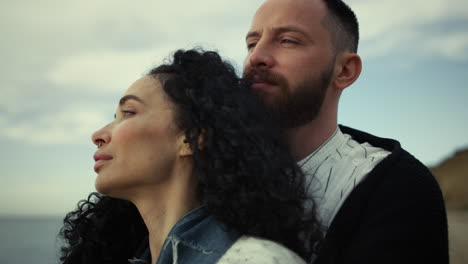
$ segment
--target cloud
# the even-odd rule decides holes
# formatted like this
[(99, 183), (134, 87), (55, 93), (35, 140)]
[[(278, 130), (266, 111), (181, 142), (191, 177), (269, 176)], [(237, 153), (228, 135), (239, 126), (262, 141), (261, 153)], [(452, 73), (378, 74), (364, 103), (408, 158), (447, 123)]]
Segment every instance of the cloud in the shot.
[(144, 50), (135, 52), (121, 51), (109, 51), (93, 53), (77, 54), (61, 58), (51, 70), (47, 74), (47, 78), (51, 83), (64, 88), (75, 89), (79, 88), (84, 92), (92, 92), (95, 94), (105, 94), (109, 92), (117, 92), (122, 93), (131, 83), (145, 74), (151, 66), (158, 62), (162, 61), (162, 57), (157, 55), (167, 53), (154, 50)]
[[(468, 33), (468, 5), (462, 0), (420, 0), (406, 1), (402, 0), (382, 1), (354, 0), (349, 2), (350, 6), (354, 9), (360, 22), (360, 27), (362, 48), (361, 50), (364, 55), (370, 58), (388, 56), (402, 51), (415, 59), (434, 56), (449, 60), (464, 60), (468, 51), (466, 40)], [(453, 26), (458, 24), (462, 26)]]
[[(243, 37), (249, 25), (253, 14), (263, 0), (247, 1), (215, 0), (187, 1), (144, 1), (139, 3), (117, 0), (68, 2), (52, 0), (37, 2), (19, 0), (8, 3), (4, 1), (0, 3), (1, 29), (4, 35), (0, 44), (0, 54), (8, 63), (0, 65), (0, 96), (9, 99), (0, 101), (0, 127), (4, 129), (0, 136), (12, 139), (44, 144), (70, 142), (70, 136), (83, 136), (103, 120), (102, 113), (109, 113), (109, 107), (116, 103), (109, 99), (118, 96), (135, 80), (177, 48), (189, 48), (199, 44), (209, 48), (219, 49), (224, 56), (230, 59), (240, 68), (245, 52)], [(448, 27), (454, 20), (464, 24), (468, 15), (468, 9), (462, 0), (423, 0), (405, 1), (401, 0), (385, 1), (354, 0), (349, 2), (356, 12), (361, 23), (363, 57), (378, 58), (402, 52), (414, 58), (441, 57), (449, 60), (460, 61), (468, 59), (468, 27)], [(96, 108), (99, 100), (106, 105), (105, 112), (99, 113), (103, 108)], [(447, 24), (448, 29), (433, 29), (435, 24)], [(77, 101), (82, 103), (85, 107), (77, 105)]]
[[(263, 0), (234, 1), (230, 0), (169, 1), (155, 0), (141, 1), (115, 0), (98, 0), (66, 1), (50, 0), (38, 1), (16, 0), (12, 1), (0, 1), (0, 8), (2, 40), (0, 44), (0, 97), (0, 141), (6, 142), (4, 151), (10, 160), (3, 159), (3, 167), (14, 168), (2, 173), (10, 177), (18, 185), (7, 185), (2, 191), (5, 203), (0, 205), (0, 212), (12, 211), (33, 213), (56, 212), (56, 208), (49, 205), (60, 202), (58, 210), (67, 210), (93, 186), (82, 176), (90, 174), (80, 162), (81, 155), (91, 161), (89, 153), (81, 153), (81, 148), (92, 148), (90, 138), (93, 132), (111, 120), (118, 98), (131, 83), (175, 49), (192, 47), (197, 44), (220, 50), (222, 55), (240, 65), (245, 55), (245, 45), (243, 39), (256, 9)], [(409, 1), (397, 0), (387, 1), (349, 0), (350, 5), (356, 10), (361, 25), (362, 39), (362, 50), (368, 58), (397, 57), (409, 61), (433, 57), (454, 61), (466, 60), (468, 55), (467, 25), (468, 7), (465, 0), (419, 0)], [(56, 155), (62, 155), (63, 151), (76, 153), (69, 165)], [(23, 159), (32, 148), (39, 154), (27, 160)], [(447, 126), (438, 126), (453, 131), (465, 131), (454, 127), (447, 121)], [(388, 122), (382, 125), (384, 133), (392, 131)], [(29, 167), (32, 171), (18, 172), (16, 167)], [(63, 163), (65, 168), (57, 168), (56, 163)], [(59, 154), (48, 150), (60, 148)], [(426, 160), (434, 154), (428, 150)], [(31, 166), (32, 161), (44, 166)], [(415, 144), (416, 140), (408, 138), (408, 142)], [(459, 142), (457, 138), (450, 136), (453, 142)], [(441, 144), (449, 145), (445, 142), (435, 140)], [(23, 178), (25, 182), (18, 182), (18, 178)], [(63, 189), (68, 193), (65, 200)], [(69, 190), (77, 194), (68, 195)], [(427, 93), (426, 86), (421, 93)]]
[(244, 47), (242, 37), (250, 22), (250, 17), (262, 0), (243, 1), (215, 0), (187, 1), (182, 0), (168, 1), (145, 1), (131, 2), (122, 0), (82, 1), (76, 2), (49, 0), (39, 2), (35, 1), (18, 0), (13, 2), (1, 1), (0, 8), (2, 39), (0, 43), (0, 55), (5, 63), (0, 64), (0, 96), (7, 99), (0, 101), (0, 137), (10, 140), (19, 140), (36, 144), (70, 144), (77, 138), (88, 136), (106, 119), (102, 116), (112, 113), (116, 97), (124, 92), (127, 87), (170, 53), (179, 48), (190, 48), (199, 44), (210, 49), (217, 48), (227, 57), (240, 61), (243, 56)]
[[(92, 185), (75, 180), (89, 174), (88, 170), (77, 173), (82, 167), (80, 161), (81, 153), (76, 153), (76, 160), (63, 170), (57, 168), (57, 161), (65, 162), (68, 158), (59, 156), (49, 149), (64, 149), (71, 152), (80, 152), (83, 145), (89, 147), (91, 134), (103, 125), (111, 120), (118, 98), (132, 82), (177, 48), (189, 48), (199, 44), (212, 49), (219, 49), (224, 56), (238, 62), (242, 61), (245, 51), (243, 37), (250, 23), (251, 17), (256, 8), (263, 0), (235, 1), (230, 0), (170, 1), (155, 0), (141, 1), (113, 0), (98, 0), (67, 1), (49, 0), (39, 1), (18, 0), (14, 1), (0, 1), (0, 9), (2, 40), (0, 44), (0, 98), (0, 141), (6, 142), (4, 151), (10, 157), (30, 157), (31, 148), (42, 154), (28, 160), (12, 160), (11, 166), (5, 166), (8, 160), (3, 159), (3, 167), (8, 167), (4, 174), (12, 180), (11, 184), (2, 189), (4, 201), (16, 201), (0, 204), (0, 213), (11, 212), (21, 214), (51, 214), (68, 210), (91, 189)], [(44, 169), (40, 166), (33, 167), (30, 163), (52, 164)], [(28, 167), (35, 171), (18, 171), (15, 166)], [(35, 183), (30, 183), (33, 174)], [(18, 183), (18, 178), (27, 179)]]
[(95, 106), (91, 106), (87, 104), (76, 104), (62, 109), (58, 108), (54, 111), (41, 112), (35, 115), (24, 118), (17, 119), (6, 116), (0, 116), (0, 136), (4, 137), (11, 140), (17, 140), (37, 144), (81, 144), (89, 139), (92, 133), (98, 128), (111, 120), (110, 116), (106, 117), (104, 111), (100, 110)]
[(426, 43), (424, 47), (424, 50), (428, 56), (433, 55), (438, 55), (454, 61), (460, 61), (460, 62), (468, 60), (468, 32), (451, 32), (453, 33), (441, 34), (432, 36)]
[[(144, 48), (156, 47), (162, 42), (174, 43), (181, 39), (190, 40), (195, 42), (216, 40), (223, 43), (223, 39), (215, 38), (221, 31), (227, 34), (231, 28), (237, 28), (250, 23), (250, 17), (260, 0), (243, 1), (213, 0), (187, 1), (183, 0), (167, 1), (141, 1), (135, 2), (116, 0), (89, 1), (85, 0), (77, 2), (48, 0), (37, 2), (19, 0), (14, 2), (0, 4), (2, 19), (0, 27), (7, 38), (2, 38), (1, 46), (13, 49), (18, 47), (52, 51), (55, 54), (66, 55), (77, 50), (120, 49), (128, 49), (132, 50)], [(22, 49), (28, 53), (30, 49)], [(244, 19), (238, 19), (247, 15)]]
[(438, 23), (459, 17), (464, 18), (468, 16), (468, 7), (463, 0), (414, 0), (409, 2), (402, 0), (384, 1), (354, 0), (349, 2), (350, 6), (355, 10), (361, 26), (363, 39), (372, 39), (386, 34), (390, 31), (398, 31), (404, 29), (410, 29), (422, 25), (428, 25)]

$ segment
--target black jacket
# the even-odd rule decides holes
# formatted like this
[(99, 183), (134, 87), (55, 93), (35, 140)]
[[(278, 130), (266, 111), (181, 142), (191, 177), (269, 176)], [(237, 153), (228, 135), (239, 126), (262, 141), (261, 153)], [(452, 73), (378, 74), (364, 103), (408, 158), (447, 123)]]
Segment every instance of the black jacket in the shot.
[(315, 264), (334, 263), (386, 263), (397, 264), (406, 263), (410, 264), (423, 263), (449, 263), (447, 219), (443, 198), (438, 184), (428, 169), (410, 154), (402, 149), (399, 142), (391, 139), (379, 138), (363, 132), (346, 127), (340, 126), (343, 133), (351, 135), (353, 139), (361, 143), (367, 142), (374, 146), (388, 150), (392, 153), (378, 164), (352, 192), (346, 200), (332, 222), (322, 243)]

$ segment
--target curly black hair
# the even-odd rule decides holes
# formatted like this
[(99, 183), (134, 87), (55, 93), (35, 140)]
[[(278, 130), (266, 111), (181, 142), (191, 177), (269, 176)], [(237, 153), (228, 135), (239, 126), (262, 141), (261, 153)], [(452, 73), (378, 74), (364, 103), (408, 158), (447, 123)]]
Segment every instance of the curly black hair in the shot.
[[(313, 253), (312, 244), (320, 239), (319, 225), (313, 208), (305, 213), (304, 204), (314, 204), (307, 196), (305, 188), (305, 178), (283, 142), (280, 131), (259, 100), (248, 91), (248, 86), (239, 79), (232, 65), (224, 60), (215, 52), (194, 49), (186, 51), (180, 49), (174, 53), (172, 60), (151, 70), (148, 74), (161, 81), (163, 89), (175, 106), (175, 122), (179, 129), (185, 132), (186, 139), (192, 150), (193, 154), (195, 173), (198, 180), (197, 192), (200, 200), (208, 212), (224, 223), (242, 234), (256, 236), (276, 241), (293, 250), (306, 259)], [(94, 193), (79, 203), (77, 210), (68, 214), (65, 218), (61, 236), (68, 244), (61, 249), (62, 255), (60, 259), (63, 263), (125, 263), (147, 234), (145, 226), (135, 206), (129, 202)]]

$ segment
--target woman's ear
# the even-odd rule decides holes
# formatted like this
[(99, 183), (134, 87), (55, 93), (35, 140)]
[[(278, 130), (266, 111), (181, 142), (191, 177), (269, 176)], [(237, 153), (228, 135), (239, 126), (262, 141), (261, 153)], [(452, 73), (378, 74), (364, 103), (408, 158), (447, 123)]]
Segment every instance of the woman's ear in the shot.
[[(179, 149), (179, 155), (180, 157), (189, 156), (193, 155), (193, 152), (189, 143), (187, 139), (186, 138), (185, 133), (181, 133), (181, 134), (178, 139), (177, 142)], [(205, 133), (202, 131), (198, 138), (198, 148), (200, 151), (203, 147), (204, 142), (203, 138)]]
[(182, 133), (177, 140), (177, 143), (179, 151), (178, 150), (179, 154), (180, 157), (191, 156), (193, 153), (191, 149), (190, 145), (186, 138), (185, 134)]

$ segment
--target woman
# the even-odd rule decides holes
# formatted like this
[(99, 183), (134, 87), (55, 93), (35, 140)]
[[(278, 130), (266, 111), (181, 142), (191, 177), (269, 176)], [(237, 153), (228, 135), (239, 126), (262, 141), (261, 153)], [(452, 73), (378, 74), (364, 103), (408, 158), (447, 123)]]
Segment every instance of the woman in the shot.
[(247, 259), (257, 262), (277, 258), (285, 262), (298, 263), (302, 262), (293, 251), (306, 260), (313, 253), (309, 245), (319, 239), (318, 225), (313, 212), (305, 216), (303, 204), (306, 200), (303, 176), (281, 141), (280, 136), (267, 114), (238, 78), (233, 67), (221, 59), (217, 53), (190, 50), (176, 52), (171, 63), (156, 67), (130, 87), (120, 101), (116, 113), (115, 120), (93, 134), (92, 140), (99, 147), (95, 155), (96, 188), (99, 193), (92, 193), (87, 199), (79, 203), (77, 210), (66, 215), (61, 233), (67, 244), (62, 249), (61, 263), (218, 263), (242, 263)]

